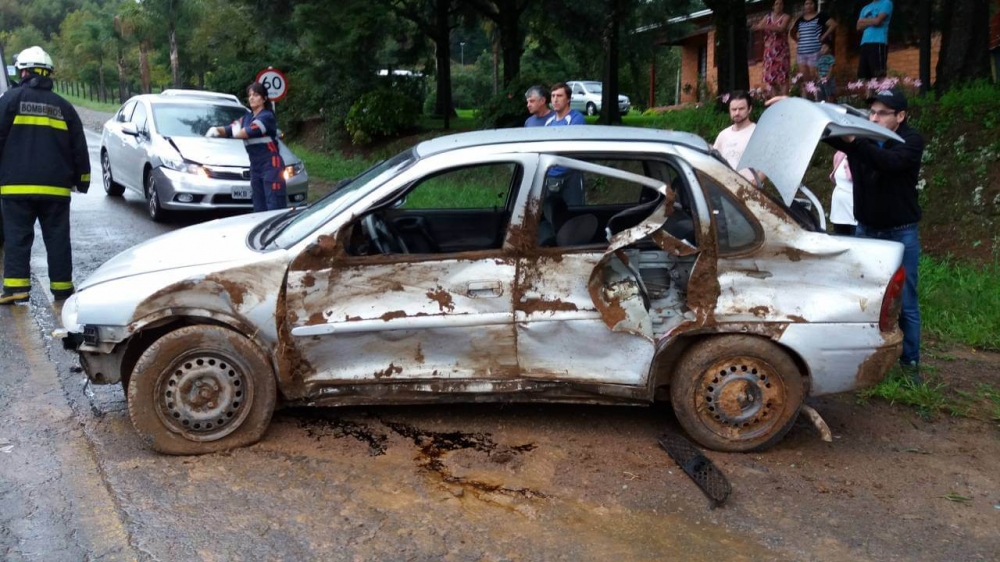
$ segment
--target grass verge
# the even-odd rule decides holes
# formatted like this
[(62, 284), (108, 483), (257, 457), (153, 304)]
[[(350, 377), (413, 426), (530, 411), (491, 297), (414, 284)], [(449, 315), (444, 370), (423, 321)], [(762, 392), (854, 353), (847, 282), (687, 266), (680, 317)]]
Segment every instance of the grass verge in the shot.
[(955, 261), (949, 258), (937, 259), (923, 254), (920, 261), (919, 286), (921, 314), (923, 329), (950, 343), (960, 343), (981, 349), (1000, 350), (1000, 260), (980, 266)]
[(55, 91), (61, 96), (74, 105), (97, 111), (112, 113), (116, 112), (119, 108), (121, 104), (115, 103), (104, 103), (97, 101), (93, 101), (87, 98), (75, 96), (63, 91)]

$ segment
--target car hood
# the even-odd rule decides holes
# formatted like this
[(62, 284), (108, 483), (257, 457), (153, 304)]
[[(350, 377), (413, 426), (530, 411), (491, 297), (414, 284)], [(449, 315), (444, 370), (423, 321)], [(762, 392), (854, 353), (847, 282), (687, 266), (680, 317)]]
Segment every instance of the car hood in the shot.
[[(170, 141), (175, 147), (184, 159), (204, 165), (217, 166), (250, 167), (249, 158), (243, 141), (238, 139), (194, 137), (170, 137)], [(284, 162), (288, 165), (298, 161), (287, 147), (279, 140), (279, 149)]]
[(879, 140), (891, 139), (902, 142), (901, 138), (895, 133), (870, 121), (857, 110), (843, 105), (811, 102), (800, 98), (788, 98), (775, 104), (763, 113), (737, 166), (737, 170), (754, 168), (764, 172), (776, 187), (786, 205), (790, 205), (801, 185), (802, 181), (819, 141), (828, 138), (852, 135)]
[(265, 213), (255, 213), (213, 221), (185, 228), (150, 239), (117, 255), (98, 268), (79, 286), (79, 290), (115, 279), (184, 267), (236, 261), (260, 255), (247, 245), (247, 237), (250, 231), (263, 221), (284, 211), (273, 211)]

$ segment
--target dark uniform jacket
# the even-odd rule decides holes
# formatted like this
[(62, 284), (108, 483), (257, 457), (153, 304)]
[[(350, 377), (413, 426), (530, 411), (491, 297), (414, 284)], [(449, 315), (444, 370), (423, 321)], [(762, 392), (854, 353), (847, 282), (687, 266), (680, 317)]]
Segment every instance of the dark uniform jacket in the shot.
[(55, 198), (69, 200), (71, 188), (75, 186), (79, 192), (86, 192), (90, 182), (90, 166), (89, 153), (82, 124), (73, 106), (52, 91), (52, 79), (41, 76), (34, 76), (22, 82), (20, 87), (8, 91), (0, 97), (0, 196), (11, 197)]
[(902, 143), (888, 139), (881, 148), (876, 141), (868, 139), (857, 139), (852, 143), (847, 143), (840, 139), (826, 139), (828, 144), (847, 154), (849, 167), (854, 181), (854, 215), (859, 224), (872, 229), (888, 229), (917, 223), (922, 215), (918, 200), (917, 183), (925, 141), (918, 132), (903, 122), (895, 132), (906, 142)]

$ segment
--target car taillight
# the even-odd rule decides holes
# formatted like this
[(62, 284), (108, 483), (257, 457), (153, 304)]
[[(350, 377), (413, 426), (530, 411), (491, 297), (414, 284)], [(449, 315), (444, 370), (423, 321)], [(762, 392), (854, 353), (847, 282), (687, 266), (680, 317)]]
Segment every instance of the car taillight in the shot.
[(900, 267), (892, 277), (886, 289), (883, 299), (880, 313), (879, 326), (880, 330), (884, 332), (892, 331), (896, 325), (900, 312), (902, 304), (902, 292), (906, 276), (904, 268)]

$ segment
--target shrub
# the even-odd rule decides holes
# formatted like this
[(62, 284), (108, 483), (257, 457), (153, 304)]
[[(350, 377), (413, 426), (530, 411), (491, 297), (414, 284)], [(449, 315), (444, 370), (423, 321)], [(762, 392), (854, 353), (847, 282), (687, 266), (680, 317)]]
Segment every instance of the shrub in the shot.
[(525, 102), (524, 93), (531, 85), (548, 83), (537, 79), (519, 78), (513, 81), (497, 95), (490, 98), (478, 108), (477, 117), (481, 128), (506, 128), (522, 126), (528, 115)]
[(377, 139), (398, 136), (413, 129), (417, 122), (420, 111), (419, 104), (406, 94), (392, 90), (380, 89), (362, 95), (351, 107), (345, 120), (345, 126), (354, 144), (367, 144)]

